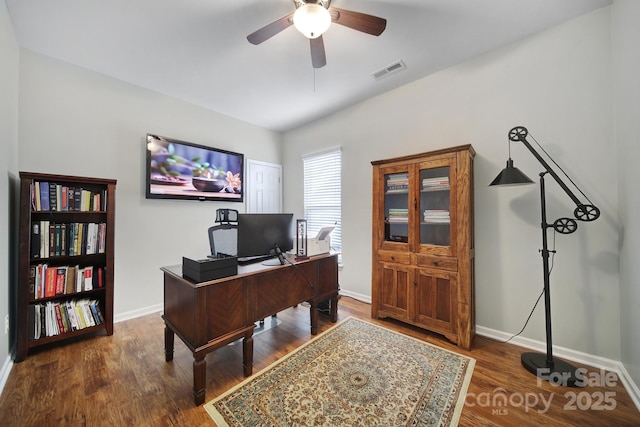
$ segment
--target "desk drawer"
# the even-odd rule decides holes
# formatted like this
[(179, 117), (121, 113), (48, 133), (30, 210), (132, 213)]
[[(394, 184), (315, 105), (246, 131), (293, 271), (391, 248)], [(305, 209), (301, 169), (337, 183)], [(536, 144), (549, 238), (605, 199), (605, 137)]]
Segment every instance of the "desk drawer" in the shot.
[(410, 253), (393, 252), (380, 250), (378, 253), (378, 261), (387, 262), (397, 263), (402, 264), (410, 264)]
[(425, 267), (436, 268), (451, 271), (457, 271), (457, 258), (451, 257), (437, 256), (421, 255), (417, 255), (417, 265), (420, 267)]

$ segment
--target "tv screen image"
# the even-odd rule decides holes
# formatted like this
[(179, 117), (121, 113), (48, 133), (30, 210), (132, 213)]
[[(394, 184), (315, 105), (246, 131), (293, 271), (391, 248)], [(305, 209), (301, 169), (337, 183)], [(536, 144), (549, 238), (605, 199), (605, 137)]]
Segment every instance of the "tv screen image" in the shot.
[(184, 199), (201, 200), (235, 201), (242, 202), (244, 194), (243, 185), (244, 154), (237, 153), (178, 140), (147, 133), (146, 142), (146, 198)]
[(292, 213), (254, 213), (250, 214), (238, 214), (238, 221), (237, 255), (240, 262), (245, 261), (249, 261), (255, 257), (259, 258), (272, 257), (279, 255), (275, 251), (276, 247), (282, 252), (286, 252), (293, 249), (294, 223)]

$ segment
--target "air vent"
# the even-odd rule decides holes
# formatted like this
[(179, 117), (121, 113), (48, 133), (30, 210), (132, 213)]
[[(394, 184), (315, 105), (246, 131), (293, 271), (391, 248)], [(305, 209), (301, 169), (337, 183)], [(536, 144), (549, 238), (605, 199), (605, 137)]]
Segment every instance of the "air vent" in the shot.
[(375, 72), (371, 74), (374, 79), (378, 80), (396, 72), (406, 69), (405, 63), (401, 60), (387, 66), (382, 69)]

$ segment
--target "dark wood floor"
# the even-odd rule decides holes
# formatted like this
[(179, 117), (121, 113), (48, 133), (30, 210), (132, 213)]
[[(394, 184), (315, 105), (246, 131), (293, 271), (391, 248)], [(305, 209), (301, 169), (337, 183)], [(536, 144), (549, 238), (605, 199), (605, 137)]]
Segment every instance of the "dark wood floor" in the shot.
[[(185, 426), (214, 425), (202, 406), (194, 406), (192, 391), (192, 354), (177, 337), (173, 362), (164, 362), (163, 323), (158, 313), (115, 324), (114, 336), (98, 336), (31, 353), (24, 362), (14, 365), (0, 399), (0, 425), (5, 426)], [(519, 364), (522, 348), (476, 337), (470, 352), (461, 351), (441, 337), (391, 321), (376, 322), (389, 328), (474, 358), (476, 365), (460, 422), (460, 426), (640, 426), (640, 414), (620, 381), (615, 376), (607, 379), (611, 386), (589, 386), (581, 388), (568, 388), (540, 383)], [(308, 307), (300, 306), (278, 313), (281, 325), (254, 336), (254, 372), (261, 370), (310, 339)], [(206, 401), (211, 399), (243, 380), (241, 345), (231, 345), (207, 355)], [(351, 316), (370, 320), (370, 305), (342, 296), (339, 306), (339, 321)], [(332, 325), (326, 316), (320, 316), (320, 331), (326, 330)], [(506, 398), (506, 405), (500, 406), (500, 396)]]

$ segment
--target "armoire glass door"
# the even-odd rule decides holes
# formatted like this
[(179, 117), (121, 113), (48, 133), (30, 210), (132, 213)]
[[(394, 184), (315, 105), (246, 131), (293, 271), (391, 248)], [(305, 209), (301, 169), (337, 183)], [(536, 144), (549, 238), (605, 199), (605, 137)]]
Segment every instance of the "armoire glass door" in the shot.
[(450, 172), (450, 166), (444, 166), (440, 167), (428, 168), (419, 170), (420, 200), (419, 210), (420, 220), (420, 235), (419, 240), (421, 245), (450, 246), (451, 242), (451, 219), (450, 215), (451, 209)]
[(385, 237), (386, 241), (407, 243), (409, 239), (409, 172), (399, 172), (384, 175), (385, 188), (384, 195)]

